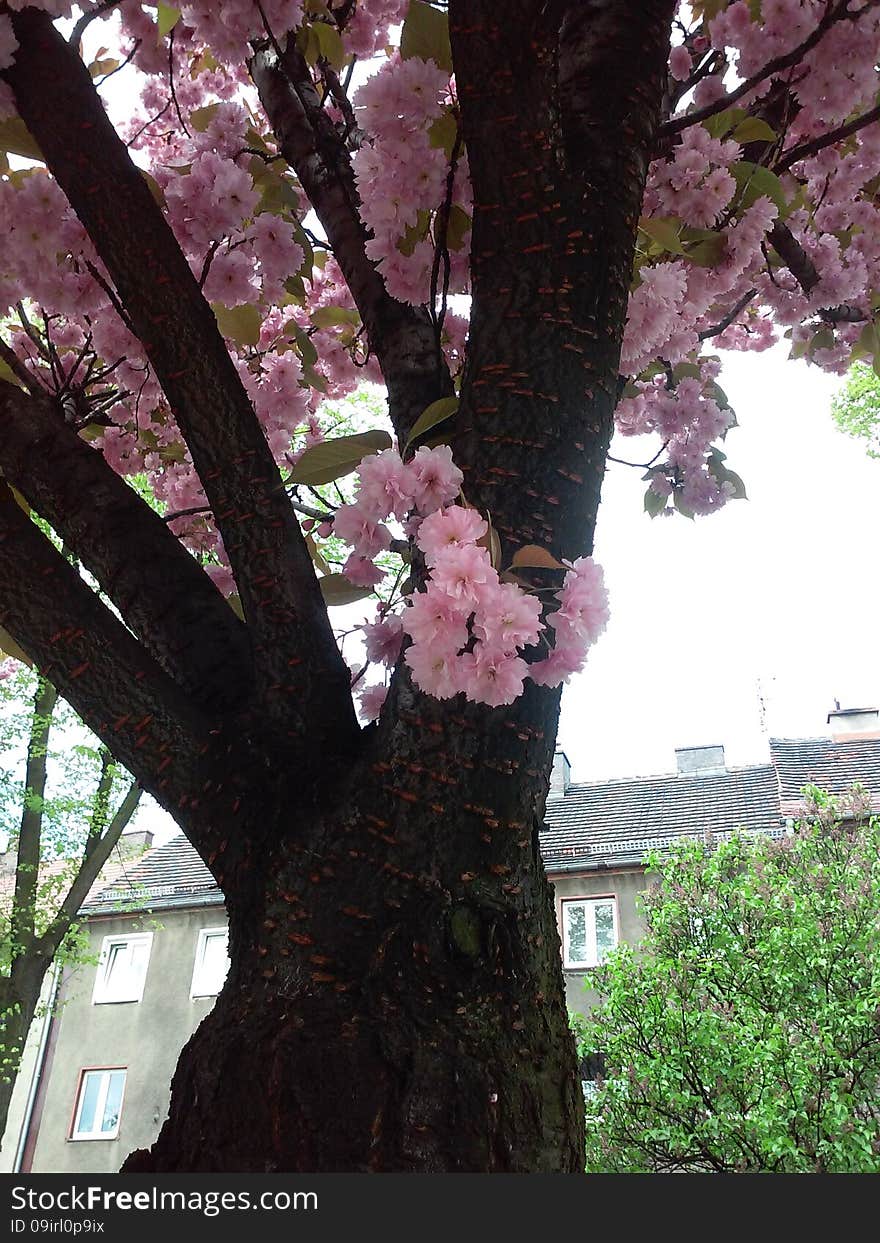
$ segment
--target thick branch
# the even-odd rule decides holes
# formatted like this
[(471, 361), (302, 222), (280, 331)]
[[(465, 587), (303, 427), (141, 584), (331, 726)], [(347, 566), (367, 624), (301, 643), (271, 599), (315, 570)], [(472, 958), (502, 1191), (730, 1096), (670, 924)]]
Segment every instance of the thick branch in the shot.
[(13, 66), (5, 73), (21, 115), (105, 265), (130, 322), (142, 342), (173, 411), (207, 495), (228, 554), (254, 644), (255, 667), (263, 715), (310, 739), (315, 748), (354, 736), (357, 728), (348, 687), (348, 673), (335, 644), (323, 600), (299, 525), (280, 486), (279, 473), (211, 311), (157, 203), (107, 117), (86, 68), (43, 12), (28, 9), (11, 15), (19, 46)]
[(783, 153), (782, 158), (772, 166), (777, 173), (786, 171), (796, 163), (811, 157), (829, 146), (842, 141), (870, 125), (880, 120), (880, 106), (877, 106), (834, 130), (794, 147)]
[(0, 623), (21, 643), (41, 671), (113, 753), (184, 826), (188, 827), (187, 807), (197, 802), (203, 786), (214, 774), (209, 755), (212, 738), (209, 721), (203, 717), (18, 506), (7, 485), (0, 480)]
[(13, 960), (28, 951), (34, 935), (36, 898), (38, 883), (43, 812), (47, 774), (47, 754), (52, 718), (58, 695), (53, 685), (45, 678), (39, 677), (34, 700), (25, 776), (16, 865), (15, 885), (11, 917), (11, 956)]
[(365, 326), (370, 348), (378, 359), (388, 389), (391, 417), (402, 444), (421, 411), (433, 400), (452, 393), (452, 383), (444, 359), (438, 355), (433, 327), (425, 307), (415, 308), (391, 298), (375, 265), (365, 256), (365, 244), (370, 236), (360, 216), (360, 204), (347, 147), (322, 106), (307, 65), (291, 38), (281, 59), (275, 47), (260, 44), (248, 66), (283, 155), (296, 173), (322, 225)]
[(686, 129), (730, 108), (762, 82), (770, 77), (798, 64), (809, 51), (819, 43), (834, 22), (845, 15), (848, 0), (828, 0), (825, 12), (815, 28), (803, 42), (787, 53), (771, 60), (760, 70), (744, 81), (735, 89), (712, 103), (666, 122), (658, 131), (657, 138), (661, 144)]
[[(782, 221), (776, 221), (768, 236), (769, 240), (801, 287), (805, 294), (809, 295), (821, 279), (814, 264), (790, 229)], [(826, 323), (848, 322), (853, 323), (862, 322), (867, 316), (857, 308), (844, 305), (819, 309), (817, 313)]]
[(142, 791), (136, 780), (131, 784), (103, 836), (97, 838), (88, 845), (77, 873), (52, 923), (40, 939), (42, 944), (50, 955), (55, 953), (79, 910), (138, 806)]
[(35, 509), (58, 532), (165, 670), (207, 708), (228, 707), (243, 696), (250, 660), (246, 630), (199, 566), (163, 521), (61, 417), (61, 412), (49, 397), (30, 397), (15, 386), (0, 380), (0, 469)]

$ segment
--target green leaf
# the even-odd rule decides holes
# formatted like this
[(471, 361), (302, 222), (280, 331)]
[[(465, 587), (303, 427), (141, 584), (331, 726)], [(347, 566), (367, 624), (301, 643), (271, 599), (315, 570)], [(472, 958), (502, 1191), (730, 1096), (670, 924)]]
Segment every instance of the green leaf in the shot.
[(453, 396), (440, 399), (430, 404), (419, 417), (411, 430), (404, 451), (404, 455), (414, 442), (432, 428), (452, 417), (457, 411), (459, 402), (457, 397)]
[(730, 108), (708, 118), (703, 122), (703, 126), (713, 138), (718, 139), (722, 138), (741, 121), (747, 116), (746, 110), (738, 108)]
[(293, 321), (286, 324), (286, 330), (291, 332), (304, 367), (313, 367), (318, 359), (317, 351), (308, 334)]
[(431, 215), (427, 210), (419, 209), (417, 216), (417, 220), (415, 224), (407, 226), (405, 233), (397, 242), (397, 249), (404, 255), (408, 257), (413, 254), (416, 244), (427, 236), (430, 225)]
[(262, 317), (258, 308), (250, 304), (245, 304), (230, 308), (218, 303), (211, 303), (221, 334), (241, 345), (257, 345), (259, 341)]
[(342, 69), (346, 61), (346, 56), (340, 35), (335, 25), (324, 22), (315, 22), (312, 27), (316, 37), (321, 56), (336, 70)]
[(445, 149), (447, 156), (451, 156), (458, 131), (458, 123), (452, 111), (446, 110), (432, 122), (429, 128), (429, 140), (432, 147)]
[(682, 226), (681, 221), (675, 218), (649, 217), (642, 217), (639, 222), (639, 228), (645, 234), (664, 251), (676, 254), (683, 254), (684, 250), (679, 235)]
[(756, 141), (775, 142), (778, 136), (769, 124), (761, 118), (749, 116), (735, 126), (731, 135), (732, 139), (742, 145)]
[(340, 573), (334, 573), (317, 578), (327, 607), (332, 607), (350, 604), (367, 597), (373, 594), (372, 590), (352, 583)]
[(89, 64), (88, 69), (90, 74), (93, 79), (104, 76), (120, 66), (120, 61), (115, 58), (98, 58)]
[(470, 230), (472, 224), (470, 215), (457, 204), (453, 204), (450, 209), (446, 233), (446, 241), (448, 249), (458, 251), (463, 247), (465, 237)]
[(520, 548), (514, 553), (511, 563), (511, 568), (516, 569), (528, 568), (565, 569), (564, 565), (559, 561), (547, 550), (537, 545), (527, 545)]
[(409, 8), (402, 30), (400, 48), (401, 58), (406, 59), (416, 57), (426, 60), (433, 59), (439, 67), (452, 72), (453, 67), (447, 13), (419, 0), (410, 0)]
[(162, 38), (172, 30), (179, 20), (181, 16), (180, 10), (172, 6), (162, 3), (157, 3), (157, 20), (159, 37)]
[(164, 210), (167, 204), (163, 190), (153, 176), (145, 170), (141, 169), (140, 172), (142, 177), (150, 190), (152, 196), (157, 204)]
[(317, 328), (326, 328), (343, 325), (350, 325), (359, 326), (361, 321), (359, 312), (355, 309), (338, 306), (323, 306), (315, 309), (311, 314), (312, 324)]
[(328, 483), (348, 475), (357, 469), (363, 458), (390, 447), (392, 442), (387, 432), (378, 429), (324, 441), (306, 450), (293, 467), (289, 476), (289, 482), (314, 486)]
[(684, 252), (689, 261), (700, 266), (714, 266), (721, 262), (726, 255), (727, 247), (725, 234), (709, 230), (703, 230), (705, 236), (692, 245), (688, 245)]
[(214, 103), (194, 109), (189, 115), (189, 122), (193, 129), (199, 132), (205, 132), (213, 120), (217, 112), (220, 107), (220, 103)]
[(304, 538), (311, 557), (314, 564), (321, 574), (328, 576), (332, 574), (330, 566), (323, 557), (320, 552), (313, 537), (310, 533), (305, 533)]
[(695, 516), (693, 511), (685, 505), (681, 498), (680, 492), (676, 489), (673, 493), (673, 498), (675, 507), (683, 516), (693, 520)]
[(737, 183), (737, 189), (735, 200), (738, 210), (743, 210), (750, 206), (759, 198), (763, 196), (769, 197), (777, 206), (781, 218), (788, 214), (789, 206), (780, 178), (769, 169), (748, 161), (738, 161), (731, 165), (730, 170)]
[(15, 116), (0, 121), (0, 150), (23, 157), (44, 162), (44, 157), (38, 145), (19, 116)]
[(652, 519), (665, 510), (668, 498), (661, 495), (650, 486), (646, 491), (644, 497), (644, 508)]

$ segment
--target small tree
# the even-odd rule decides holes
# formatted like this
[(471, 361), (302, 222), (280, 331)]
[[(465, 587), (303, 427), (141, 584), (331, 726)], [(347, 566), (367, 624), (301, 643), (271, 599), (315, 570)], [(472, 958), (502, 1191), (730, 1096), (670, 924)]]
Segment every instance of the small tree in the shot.
[[(15, 671), (9, 661), (0, 666), (0, 831), (7, 839), (7, 855), (16, 852), (13, 889), (0, 900), (0, 1143), (3, 1135), (28, 1030), (38, 1011), (43, 982), (53, 960), (69, 964), (84, 961), (88, 946), (75, 917), (138, 805), (141, 789), (126, 776), (105, 748), (87, 733), (49, 681), (20, 665)], [(63, 739), (60, 749), (50, 750), (50, 735), (56, 730)]]
[(575, 1029), (582, 1055), (602, 1051), (605, 1075), (587, 1101), (587, 1169), (591, 1172), (880, 1172), (880, 820), (863, 825), (845, 822), (804, 824), (782, 841), (737, 838), (713, 850), (695, 842), (682, 845), (665, 861), (649, 858), (659, 880), (645, 898), (648, 932), (640, 947), (621, 946), (590, 981), (603, 995), (601, 1006)]
[(851, 369), (844, 386), (835, 396), (832, 403), (832, 413), (837, 426), (848, 435), (865, 441), (868, 455), (880, 459), (880, 379), (873, 368), (861, 362), (856, 362)]

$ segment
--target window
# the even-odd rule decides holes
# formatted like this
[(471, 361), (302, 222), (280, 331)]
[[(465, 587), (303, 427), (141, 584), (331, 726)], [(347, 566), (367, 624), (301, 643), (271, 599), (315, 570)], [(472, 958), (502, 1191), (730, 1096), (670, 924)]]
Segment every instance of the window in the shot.
[(199, 934), (190, 994), (192, 998), (218, 995), (222, 987), (229, 967), (229, 960), (227, 951), (228, 939), (228, 929), (224, 927), (202, 929)]
[(127, 1072), (124, 1068), (82, 1070), (70, 1138), (74, 1140), (113, 1139), (118, 1136), (121, 1111)]
[(563, 949), (563, 966), (570, 969), (587, 969), (599, 965), (618, 941), (616, 905), (614, 898), (562, 900)]
[(152, 942), (152, 932), (132, 935), (109, 936), (104, 938), (93, 995), (93, 1003), (139, 1002), (142, 998)]

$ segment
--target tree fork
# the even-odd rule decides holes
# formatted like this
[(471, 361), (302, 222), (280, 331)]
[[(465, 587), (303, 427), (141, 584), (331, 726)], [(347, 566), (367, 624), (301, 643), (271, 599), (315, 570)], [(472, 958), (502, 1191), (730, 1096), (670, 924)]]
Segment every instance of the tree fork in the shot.
[[(365, 732), (365, 752), (347, 771), (331, 774), (326, 798), (301, 841), (280, 840), (268, 864), (272, 882), (229, 894), (232, 969), (217, 1004), (183, 1052), (174, 1081), (169, 1118), (152, 1150), (131, 1155), (125, 1170), (582, 1171), (582, 1097), (563, 999), (558, 932), (538, 847), (560, 695), (532, 685), (507, 709), (438, 701), (418, 693), (401, 666), (379, 724)], [(450, 9), (454, 59), (466, 134), (484, 174), (475, 178), (474, 291), (471, 340), (454, 448), (468, 472), (467, 495), (497, 514), (509, 549), (535, 538), (569, 557), (590, 549), (610, 424), (634, 239), (650, 144), (657, 122), (672, 5), (590, 4), (591, 22), (577, 20), (577, 7), (523, 3), (501, 16), (492, 4), (453, 4)], [(538, 188), (537, 220), (508, 193), (508, 176)], [(564, 65), (572, 105), (562, 132), (558, 77)], [(530, 297), (547, 287), (538, 321), (526, 318)], [(638, 39), (650, 45), (637, 65), (622, 63)], [(590, 78), (614, 82), (612, 110)], [(582, 166), (599, 153), (602, 168), (591, 178)], [(543, 14), (555, 15), (557, 26), (542, 32)]]

